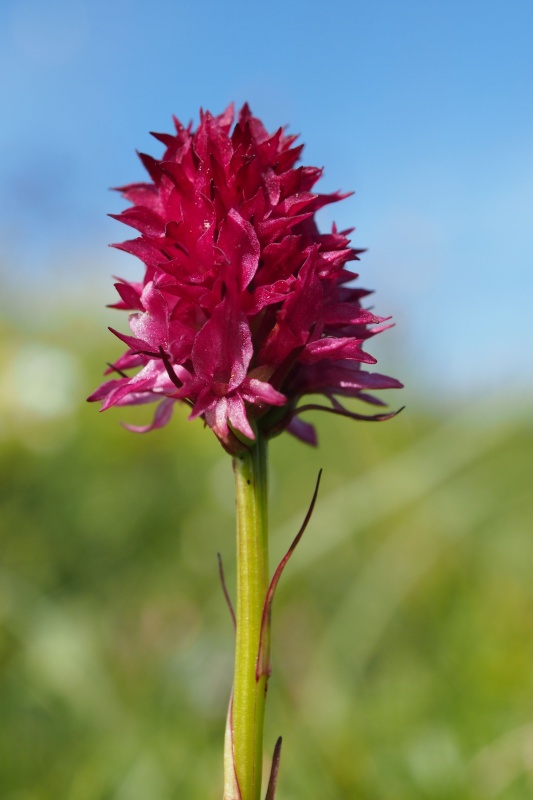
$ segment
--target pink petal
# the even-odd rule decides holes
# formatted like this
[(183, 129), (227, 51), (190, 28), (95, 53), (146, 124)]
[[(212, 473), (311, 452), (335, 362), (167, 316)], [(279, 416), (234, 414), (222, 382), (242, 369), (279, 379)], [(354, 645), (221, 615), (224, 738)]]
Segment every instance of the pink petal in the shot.
[(165, 226), (164, 221), (160, 215), (143, 206), (136, 206), (117, 215), (111, 213), (109, 216), (139, 231), (143, 234), (150, 237), (157, 237), (163, 235)]
[(287, 397), (273, 388), (269, 383), (253, 378), (247, 378), (243, 383), (240, 392), (245, 400), (251, 403), (265, 403), (269, 405), (282, 406), (287, 403)]
[(148, 342), (151, 350), (157, 352), (161, 346), (166, 350), (169, 344), (168, 327), (168, 320), (169, 312), (168, 305), (162, 293), (155, 288), (153, 282), (149, 282), (145, 287), (140, 300), (146, 312), (131, 315), (129, 322), (130, 328), (137, 339)]
[(122, 300), (122, 304), (115, 304), (115, 307), (119, 305), (123, 308), (130, 310), (144, 310), (140, 299), (142, 288), (137, 284), (132, 284), (125, 281), (121, 281), (114, 284), (114, 285)]
[(249, 439), (255, 440), (255, 435), (247, 418), (245, 405), (241, 397), (237, 394), (236, 394), (229, 397), (227, 401), (228, 412), (227, 410), (228, 419), (232, 427)]
[(239, 386), (244, 379), (253, 354), (253, 348), (250, 330), (245, 315), (236, 306), (227, 294), (196, 336), (192, 350), (192, 359), (196, 375), (214, 387), (214, 391), (226, 394)]
[(300, 355), (299, 360), (305, 364), (312, 364), (325, 359), (337, 360), (338, 359), (352, 359), (364, 363), (374, 364), (378, 360), (366, 353), (361, 348), (361, 340), (345, 337), (339, 338), (329, 337), (325, 337), (308, 344)]
[(217, 246), (225, 255), (229, 262), (229, 271), (234, 272), (237, 284), (242, 291), (248, 286), (255, 274), (258, 267), (260, 248), (256, 234), (251, 224), (245, 221), (235, 209), (231, 209), (222, 224), (217, 242)]
[(402, 388), (402, 384), (396, 379), (377, 373), (371, 373), (360, 369), (358, 361), (340, 361), (326, 363), (320, 363), (303, 367), (298, 374), (297, 384), (298, 390), (302, 393), (319, 393), (326, 389), (333, 393), (342, 393), (348, 395), (356, 396), (360, 390), (365, 389), (376, 390), (385, 389)]
[(146, 341), (122, 333), (110, 327), (109, 330), (122, 341), (127, 344), (130, 349), (134, 354), (145, 353), (152, 355), (157, 355)]
[(113, 379), (105, 382), (98, 387), (87, 399), (88, 402), (94, 402), (103, 400), (116, 389), (128, 382), (128, 378), (122, 378), (120, 379)]
[(384, 318), (375, 316), (374, 314), (351, 303), (332, 303), (325, 306), (324, 311), (324, 320), (326, 324), (375, 324), (384, 321)]
[(318, 442), (315, 426), (302, 420), (296, 416), (291, 420), (286, 429), (291, 434), (302, 441), (312, 446), (317, 446)]
[(138, 433), (146, 433), (162, 427), (168, 423), (172, 415), (175, 401), (169, 398), (164, 400), (157, 406), (152, 423), (145, 426), (137, 426), (123, 423), (123, 426), (130, 431)]

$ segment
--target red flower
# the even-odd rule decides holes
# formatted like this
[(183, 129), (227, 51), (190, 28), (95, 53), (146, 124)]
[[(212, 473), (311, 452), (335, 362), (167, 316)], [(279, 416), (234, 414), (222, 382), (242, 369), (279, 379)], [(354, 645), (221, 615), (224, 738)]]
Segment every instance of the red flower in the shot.
[[(356, 275), (345, 266), (362, 252), (349, 247), (348, 231), (320, 234), (313, 215), (325, 205), (347, 197), (339, 192), (324, 196), (311, 191), (323, 171), (314, 167), (295, 167), (302, 149), (281, 128), (271, 136), (245, 104), (233, 129), (233, 107), (217, 117), (202, 111), (196, 132), (175, 120), (176, 134), (153, 134), (167, 147), (162, 160), (140, 155), (152, 181), (129, 185), (119, 190), (134, 205), (115, 218), (138, 230), (142, 236), (116, 246), (139, 257), (146, 267), (143, 283), (120, 282), (115, 285), (121, 298), (114, 308), (133, 310), (129, 320), (132, 336), (113, 331), (129, 348), (108, 371), (120, 376), (104, 383), (88, 400), (103, 400), (102, 408), (160, 401), (152, 425), (131, 429), (143, 432), (163, 425), (169, 420), (175, 400), (185, 401), (192, 407), (190, 418), (202, 417), (230, 453), (240, 449), (242, 439), (255, 439), (254, 427), (269, 436), (285, 428), (306, 442), (315, 443), (314, 427), (298, 418), (301, 411), (316, 407), (355, 418), (384, 419), (391, 414), (362, 417), (345, 409), (337, 398), (348, 395), (378, 405), (384, 405), (366, 391), (402, 386), (397, 380), (361, 369), (361, 364), (373, 364), (376, 360), (361, 349), (364, 341), (385, 328), (383, 319), (364, 309), (360, 301), (370, 292), (351, 286)], [(331, 406), (297, 405), (302, 395), (325, 394)], [(141, 368), (130, 378), (127, 370)]]

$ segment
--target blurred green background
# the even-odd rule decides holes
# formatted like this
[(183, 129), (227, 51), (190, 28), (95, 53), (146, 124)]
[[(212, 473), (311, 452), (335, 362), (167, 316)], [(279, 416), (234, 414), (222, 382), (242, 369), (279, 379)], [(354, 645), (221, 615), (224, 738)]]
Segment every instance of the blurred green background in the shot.
[[(321, 446), (315, 451), (284, 435), (271, 443), (272, 566), (288, 545), (306, 511), (319, 467), (325, 468), (322, 489), (312, 522), (285, 574), (274, 605), (273, 662), (266, 735), (267, 751), (284, 735), (279, 800), (310, 798), (526, 800), (533, 790), (533, 581), (532, 493), (533, 447), (530, 400), (481, 397), (467, 408), (441, 410), (411, 397), (407, 411), (388, 424), (363, 424), (316, 414)], [(0, 357), (1, 566), (0, 571), (0, 795), (3, 800), (168, 800), (222, 796), (222, 741), (232, 668), (233, 632), (218, 580), (216, 552), (223, 553), (230, 592), (234, 584), (232, 465), (211, 434), (179, 412), (168, 428), (143, 437), (126, 432), (118, 421), (133, 418), (132, 408), (100, 414), (82, 400), (98, 383), (104, 363), (121, 351), (100, 321), (77, 317), (43, 328), (4, 321)], [(390, 398), (395, 405), (404, 400), (398, 392)]]
[(129, 234), (104, 214), (124, 210), (123, 201), (105, 188), (145, 179), (134, 149), (161, 155), (148, 130), (169, 131), (171, 114), (196, 124), (200, 105), (218, 114), (232, 100), (249, 103), (271, 131), (286, 122), (305, 144), (303, 164), (326, 165), (320, 192), (357, 189), (357, 196), (319, 214), (321, 228), (357, 226), (353, 246), (369, 248), (361, 263), (361, 286), (376, 289), (376, 313), (393, 316), (398, 328), (371, 343), (381, 371), (404, 380), (407, 388), (389, 399), (408, 408), (396, 419), (378, 426), (316, 416), (321, 445), (313, 451), (285, 435), (271, 444), (272, 569), (301, 524), (320, 466), (325, 470), (317, 511), (280, 585), (274, 608), (273, 672), (269, 694), (266, 747), (271, 754), (278, 733), (284, 735), (279, 800), (526, 800), (533, 798), (533, 595), (532, 476), (533, 112), (533, 3), (495, 0), (448, 1), (270, 0), (268, 4), (205, 0), (0, 0), (0, 446), (0, 800), (208, 800), (222, 795), (222, 741), (232, 668), (233, 633), (218, 581), (216, 552), (223, 553), (230, 590), (234, 583), (232, 467), (211, 433), (179, 413), (168, 428), (145, 437), (125, 432), (119, 420), (135, 421), (132, 409), (101, 414), (83, 400), (100, 382), (104, 365), (124, 348), (105, 331), (107, 323), (126, 331), (126, 319), (99, 309), (115, 299), (110, 274), (138, 281), (143, 269), (133, 258), (105, 248)]

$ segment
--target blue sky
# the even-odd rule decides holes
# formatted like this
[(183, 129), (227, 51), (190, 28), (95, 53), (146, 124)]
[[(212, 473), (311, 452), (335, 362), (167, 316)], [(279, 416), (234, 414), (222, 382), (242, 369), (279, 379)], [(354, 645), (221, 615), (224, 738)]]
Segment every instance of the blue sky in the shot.
[(218, 113), (233, 99), (238, 105), (246, 100), (272, 130), (285, 123), (305, 141), (304, 162), (326, 167), (322, 190), (356, 189), (356, 195), (324, 213), (322, 222), (358, 227), (353, 244), (370, 248), (361, 264), (362, 284), (376, 289), (376, 310), (394, 314), (398, 326), (371, 349), (380, 357), (400, 362), (402, 376), (441, 397), (471, 396), (501, 385), (532, 384), (533, 314), (533, 46), (533, 7), (529, 1), (342, 0), (270, 3), (163, 0), (0, 0), (0, 267), (21, 290), (53, 286), (54, 279), (84, 287), (91, 303), (108, 302), (113, 296), (109, 273), (136, 275), (136, 261), (106, 248), (107, 242), (125, 239), (127, 231), (104, 215), (121, 209), (121, 201), (106, 188), (142, 178), (135, 148), (158, 155), (161, 146), (147, 134), (149, 130), (170, 130), (172, 114), (197, 121), (199, 105)]

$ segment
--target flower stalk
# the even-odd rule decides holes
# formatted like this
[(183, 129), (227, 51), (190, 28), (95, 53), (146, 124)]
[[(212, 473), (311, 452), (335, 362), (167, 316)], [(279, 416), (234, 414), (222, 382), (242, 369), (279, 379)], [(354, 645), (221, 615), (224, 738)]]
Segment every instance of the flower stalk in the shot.
[[(269, 652), (269, 619), (263, 620), (263, 614), (268, 586), (267, 440), (258, 434), (256, 443), (233, 458), (236, 492), (237, 539), (237, 584), (235, 665), (234, 682), (229, 721), (233, 764), (226, 758), (226, 771), (233, 768), (240, 800), (258, 800), (261, 792), (263, 729), (268, 672), (258, 669), (259, 652)], [(231, 785), (233, 776), (226, 775), (225, 786)]]

